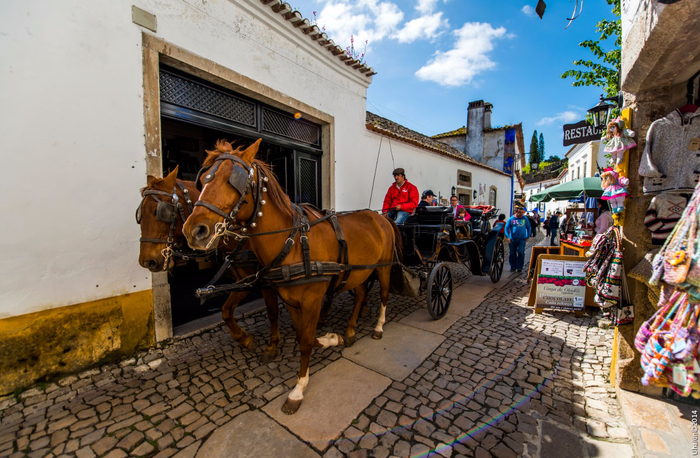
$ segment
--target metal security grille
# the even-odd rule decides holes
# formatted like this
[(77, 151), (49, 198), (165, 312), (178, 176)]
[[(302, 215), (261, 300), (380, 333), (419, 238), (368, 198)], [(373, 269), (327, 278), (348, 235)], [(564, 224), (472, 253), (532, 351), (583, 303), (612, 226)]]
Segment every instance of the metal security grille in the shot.
[(317, 173), (316, 169), (317, 163), (316, 161), (303, 158), (299, 158), (299, 194), (300, 202), (305, 203), (311, 203), (319, 207), (317, 189), (318, 191)]
[(255, 104), (207, 87), (161, 70), (160, 75), (160, 97), (162, 101), (222, 118), (251, 127), (256, 127), (256, 108)]
[(291, 116), (262, 108), (262, 131), (271, 133), (314, 145), (320, 145), (320, 126), (301, 119), (298, 120)]

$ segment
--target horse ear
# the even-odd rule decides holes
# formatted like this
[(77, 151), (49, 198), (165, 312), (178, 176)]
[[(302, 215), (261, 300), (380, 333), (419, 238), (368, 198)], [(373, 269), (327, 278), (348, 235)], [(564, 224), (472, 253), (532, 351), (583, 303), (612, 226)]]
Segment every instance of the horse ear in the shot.
[(169, 175), (164, 178), (163, 179), (163, 183), (166, 188), (171, 188), (175, 186), (175, 183), (177, 179), (178, 169), (179, 169), (179, 165), (175, 167), (175, 168)]
[(257, 153), (259, 149), (260, 144), (263, 138), (259, 138), (259, 139), (241, 153), (241, 157), (246, 163), (251, 164)]
[(147, 177), (147, 187), (151, 188), (157, 179), (155, 176), (149, 175)]

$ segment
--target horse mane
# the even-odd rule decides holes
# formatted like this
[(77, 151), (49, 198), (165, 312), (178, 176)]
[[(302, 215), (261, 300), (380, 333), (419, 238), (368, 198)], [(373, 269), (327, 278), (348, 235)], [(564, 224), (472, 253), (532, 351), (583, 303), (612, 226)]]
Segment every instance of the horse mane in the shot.
[[(265, 184), (268, 189), (267, 195), (271, 203), (275, 204), (279, 209), (282, 214), (291, 218), (293, 217), (294, 211), (289, 198), (282, 188), (269, 165), (258, 159), (253, 159), (253, 165), (257, 166), (264, 176), (268, 177), (268, 182)], [(225, 140), (218, 140), (213, 150), (206, 150), (208, 155), (203, 164), (203, 167), (210, 167), (221, 154), (229, 154), (239, 156), (244, 150), (243, 146), (234, 149), (231, 143)]]

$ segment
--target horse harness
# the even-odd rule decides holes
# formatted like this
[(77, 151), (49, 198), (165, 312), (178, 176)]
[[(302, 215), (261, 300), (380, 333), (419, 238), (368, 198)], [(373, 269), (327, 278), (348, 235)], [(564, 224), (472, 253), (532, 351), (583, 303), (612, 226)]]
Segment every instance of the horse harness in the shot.
[[(238, 246), (227, 256), (224, 263), (215, 277), (203, 288), (197, 290), (195, 294), (203, 300), (229, 292), (251, 290), (263, 283), (270, 287), (291, 286), (314, 282), (330, 281), (326, 294), (327, 300), (344, 287), (352, 270), (367, 270), (396, 264), (396, 262), (364, 265), (349, 265), (348, 245), (336, 216), (357, 212), (361, 210), (338, 213), (331, 211), (323, 211), (324, 215), (310, 223), (306, 210), (292, 203), (293, 215), (292, 227), (279, 230), (252, 234), (247, 234), (247, 227), (256, 228), (257, 220), (263, 216), (262, 207), (267, 204), (263, 195), (267, 191), (266, 184), (269, 180), (255, 164), (249, 165), (237, 156), (222, 153), (209, 168), (200, 170), (197, 179), (198, 188), (203, 174), (205, 184), (209, 183), (223, 161), (229, 160), (233, 161), (233, 168), (228, 180), (229, 184), (240, 194), (231, 211), (227, 213), (214, 205), (199, 199), (194, 206), (201, 206), (223, 217), (225, 221), (215, 224), (215, 233), (207, 247), (208, 248), (217, 240), (223, 237), (225, 242), (231, 237), (239, 242)], [(216, 286), (214, 285), (231, 263), (235, 262), (234, 258), (242, 245), (249, 238), (275, 234), (284, 232), (290, 233), (278, 255), (268, 264), (262, 267), (254, 274), (244, 278), (233, 284)], [(337, 262), (311, 261), (308, 234), (312, 227), (324, 221), (329, 221), (334, 231), (339, 247)], [(247, 221), (237, 222), (237, 215), (243, 205), (249, 202), (245, 199), (249, 192), (254, 193), (255, 210)], [(303, 262), (294, 264), (280, 265), (291, 251), (298, 235), (301, 246)], [(256, 184), (255, 177), (256, 169), (258, 177)]]
[[(189, 259), (190, 254), (180, 250), (173, 249), (174, 243), (174, 235), (177, 223), (178, 213), (184, 223), (193, 210), (193, 204), (189, 196), (189, 192), (181, 183), (177, 182), (171, 193), (161, 190), (148, 188), (144, 190), (142, 199), (137, 208), (135, 216), (137, 224), (141, 223), (144, 202), (148, 197), (152, 198), (157, 202), (156, 213), (157, 220), (161, 222), (170, 224), (169, 233), (167, 239), (141, 237), (139, 240), (142, 243), (163, 243), (167, 246), (161, 252), (165, 259), (163, 270), (167, 270), (168, 261), (171, 256), (179, 256), (186, 260)], [(184, 197), (187, 209), (187, 215), (177, 193), (177, 187), (179, 187)], [(162, 200), (157, 196), (171, 197), (172, 203)]]

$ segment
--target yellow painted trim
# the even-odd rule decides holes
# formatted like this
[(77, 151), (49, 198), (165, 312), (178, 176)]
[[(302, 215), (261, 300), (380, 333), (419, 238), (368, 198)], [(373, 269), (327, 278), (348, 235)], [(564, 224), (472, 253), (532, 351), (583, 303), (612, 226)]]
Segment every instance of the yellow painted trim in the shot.
[(616, 326), (614, 334), (614, 338), (612, 346), (612, 354), (609, 379), (612, 386), (616, 388), (616, 370), (618, 355), (618, 346), (619, 332)]
[(76, 372), (98, 363), (115, 359), (122, 355), (130, 354), (139, 348), (148, 347), (154, 343), (153, 304), (153, 290), (147, 290), (134, 293), (12, 317), (0, 320), (0, 382), (0, 395), (56, 375)]
[[(617, 170), (620, 175), (621, 176), (629, 178), (628, 168), (629, 166), (629, 155), (632, 154), (632, 151), (636, 151), (636, 148), (632, 148), (625, 153), (623, 157), (623, 161), (617, 166)], [(621, 116), (625, 123), (626, 128), (632, 129), (632, 114), (633, 112), (631, 108), (627, 108), (622, 110)], [(620, 226), (624, 226), (624, 217), (625, 211), (620, 216), (616, 215), (613, 216), (614, 224)]]

